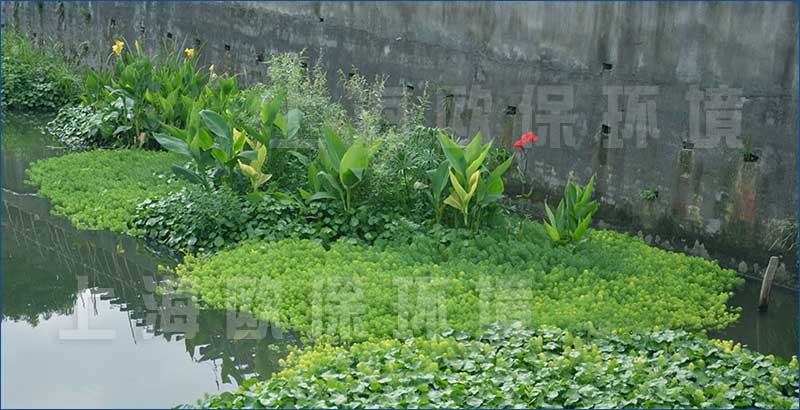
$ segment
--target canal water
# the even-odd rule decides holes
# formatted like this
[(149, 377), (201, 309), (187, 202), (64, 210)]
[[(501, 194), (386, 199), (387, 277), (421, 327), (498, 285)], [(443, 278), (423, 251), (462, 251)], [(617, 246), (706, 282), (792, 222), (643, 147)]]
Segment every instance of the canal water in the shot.
[(174, 265), (175, 261), (155, 257), (132, 238), (107, 232), (76, 230), (66, 219), (50, 215), (49, 201), (35, 196), (35, 190), (25, 184), (25, 170), (32, 160), (64, 153), (41, 131), (42, 119), (4, 116), (2, 134), (2, 337), (2, 408), (16, 407), (97, 408), (122, 407), (162, 408), (194, 402), (205, 394), (235, 389), (243, 381), (254, 376), (267, 377), (278, 368), (278, 361), (285, 356), (287, 344), (297, 344), (293, 337), (276, 329), (260, 329), (245, 320), (217, 311), (185, 308), (192, 301), (185, 295), (161, 295), (156, 288), (168, 275), (158, 269), (158, 265)]
[[(297, 344), (297, 339), (276, 329), (246, 332), (256, 326), (218, 311), (186, 309), (191, 302), (187, 295), (161, 294), (156, 287), (169, 277), (157, 265), (174, 265), (175, 261), (159, 259), (130, 237), (105, 232), (76, 230), (66, 219), (50, 215), (50, 202), (35, 196), (35, 190), (25, 184), (25, 171), (31, 161), (64, 153), (41, 130), (44, 119), (4, 115), (2, 136), (2, 374), (1, 407), (53, 407), (96, 408), (125, 407), (162, 408), (195, 401), (206, 392), (229, 391), (251, 376), (267, 377), (276, 370), (288, 344)], [(736, 340), (758, 351), (788, 358), (798, 351), (798, 312), (797, 293), (774, 288), (769, 312), (759, 313), (756, 308), (759, 284), (749, 280), (733, 297), (730, 305), (742, 308), (741, 319), (731, 327), (710, 336)]]

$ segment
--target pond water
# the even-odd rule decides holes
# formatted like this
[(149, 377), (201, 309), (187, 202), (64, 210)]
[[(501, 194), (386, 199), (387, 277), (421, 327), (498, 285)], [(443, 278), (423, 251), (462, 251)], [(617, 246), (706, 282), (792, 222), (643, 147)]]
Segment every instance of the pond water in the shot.
[[(236, 321), (224, 312), (183, 308), (190, 300), (184, 295), (161, 295), (155, 288), (166, 276), (157, 269), (158, 264), (171, 265), (175, 261), (158, 259), (130, 237), (105, 232), (76, 230), (66, 219), (51, 216), (49, 201), (34, 196), (35, 190), (24, 184), (24, 171), (33, 160), (63, 153), (41, 130), (43, 118), (11, 117), (4, 114), (2, 140), (2, 386), (0, 407), (133, 407), (158, 408), (193, 402), (207, 392), (229, 391), (251, 376), (267, 376), (278, 368), (278, 360), (285, 356), (287, 344), (298, 344), (295, 336), (272, 329), (261, 329), (261, 333), (241, 331), (256, 327), (251, 323)], [(798, 312), (797, 293), (774, 288), (769, 312), (759, 313), (756, 308), (759, 284), (750, 280), (732, 297), (731, 304), (742, 308), (741, 318), (736, 324), (711, 336), (738, 340), (756, 350), (788, 358), (798, 351)]]
[[(287, 343), (297, 343), (291, 335), (263, 328), (261, 333), (241, 331), (254, 327), (218, 311), (185, 309), (189, 298), (184, 295), (161, 296), (155, 289), (165, 276), (157, 265), (174, 265), (174, 261), (157, 259), (132, 238), (105, 232), (75, 230), (66, 219), (51, 216), (49, 202), (32, 194), (34, 190), (24, 184), (24, 171), (32, 160), (62, 153), (39, 129), (43, 121), (3, 116), (2, 206), (2, 386), (0, 407), (56, 407), (93, 408), (124, 407), (163, 408), (185, 403), (193, 403), (205, 393), (235, 389), (238, 384), (252, 376), (267, 376), (278, 368), (278, 361), (285, 356)], [(239, 333), (228, 335), (226, 329), (238, 329)]]

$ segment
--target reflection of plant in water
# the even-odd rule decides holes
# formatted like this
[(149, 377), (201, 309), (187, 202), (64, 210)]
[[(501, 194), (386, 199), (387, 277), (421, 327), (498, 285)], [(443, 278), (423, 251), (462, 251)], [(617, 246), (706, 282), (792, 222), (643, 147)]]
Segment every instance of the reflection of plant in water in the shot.
[[(34, 223), (34, 215), (4, 201), (3, 224), (2, 236), (7, 246), (3, 246), (2, 259), (4, 271), (2, 289), (2, 318), (14, 321), (25, 321), (36, 327), (42, 319), (46, 320), (53, 315), (71, 315), (76, 299), (75, 277), (64, 272), (68, 266), (53, 262), (52, 256), (46, 260), (40, 256), (44, 253), (49, 254), (53, 251), (48, 247), (57, 246), (58, 237), (52, 235), (52, 231)], [(40, 243), (35, 241), (40, 237)]]
[(50, 138), (43, 133), (41, 124), (51, 117), (50, 116), (38, 114), (34, 115), (13, 113), (3, 113), (2, 128), (2, 149), (16, 154), (27, 153), (34, 153), (45, 149), (49, 146), (54, 144)]
[[(246, 335), (237, 335), (228, 331), (231, 326), (235, 326), (233, 321), (229, 321), (226, 312), (220, 311), (203, 311), (198, 317), (199, 330), (195, 336), (185, 340), (186, 351), (193, 355), (194, 360), (221, 362), (221, 373), (222, 381), (226, 383), (235, 382), (240, 385), (252, 377), (267, 377), (280, 368), (279, 361), (288, 355), (287, 344), (296, 344), (289, 334), (264, 327), (261, 332), (255, 330)], [(255, 323), (255, 320), (249, 320), (248, 324)], [(241, 328), (248, 328), (242, 324)]]
[(79, 231), (67, 223), (60, 224), (44, 212), (40, 215), (25, 209), (33, 205), (25, 203), (25, 208), (5, 200), (4, 205), (2, 238), (6, 241), (3, 251), (2, 319), (26, 322), (34, 326), (55, 315), (71, 315), (77, 300), (78, 276), (88, 275), (89, 288), (112, 289), (101, 297), (111, 303), (115, 309), (126, 312), (132, 324), (139, 328), (147, 328), (156, 336), (169, 340), (184, 339), (186, 351), (198, 362), (210, 360), (221, 363), (221, 375), (225, 383), (235, 382), (239, 384), (256, 375), (266, 377), (279, 368), (279, 360), (287, 355), (287, 343), (296, 344), (291, 334), (285, 333), (279, 338), (277, 333), (267, 332), (265, 337), (235, 340), (227, 334), (228, 324), (225, 312), (202, 310), (197, 313), (197, 331), (188, 335), (181, 332), (182, 326), (165, 324), (169, 319), (160, 308), (166, 305), (162, 291), (158, 290), (156, 283), (164, 279), (164, 275), (157, 272), (157, 261), (150, 257), (136, 254), (134, 242), (121, 244), (129, 252), (117, 253), (120, 238), (95, 232)]

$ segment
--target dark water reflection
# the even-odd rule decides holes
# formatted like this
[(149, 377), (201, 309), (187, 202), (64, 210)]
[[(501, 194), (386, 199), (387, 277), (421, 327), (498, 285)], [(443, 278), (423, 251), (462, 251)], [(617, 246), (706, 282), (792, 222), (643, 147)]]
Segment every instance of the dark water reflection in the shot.
[(30, 194), (34, 190), (24, 185), (24, 171), (32, 160), (61, 153), (58, 148), (47, 148), (53, 144), (26, 120), (4, 118), (3, 136), (2, 257), (2, 407), (166, 407), (193, 402), (205, 393), (234, 389), (242, 381), (253, 376), (267, 376), (277, 369), (279, 359), (285, 356), (287, 343), (297, 343), (292, 336), (278, 331), (246, 332), (247, 324), (232, 321), (224, 312), (195, 309), (187, 295), (163, 294), (155, 289), (166, 277), (157, 264), (172, 265), (174, 261), (156, 259), (131, 238), (106, 232), (77, 231), (67, 220), (49, 215), (49, 202)]
[(735, 323), (722, 331), (710, 333), (712, 337), (734, 340), (746, 345), (753, 350), (767, 354), (771, 354), (788, 359), (793, 355), (798, 355), (798, 292), (782, 288), (773, 288), (771, 292), (770, 303), (766, 312), (758, 312), (758, 301), (761, 283), (754, 280), (749, 280), (734, 294), (728, 304), (732, 306), (741, 307), (740, 319)]

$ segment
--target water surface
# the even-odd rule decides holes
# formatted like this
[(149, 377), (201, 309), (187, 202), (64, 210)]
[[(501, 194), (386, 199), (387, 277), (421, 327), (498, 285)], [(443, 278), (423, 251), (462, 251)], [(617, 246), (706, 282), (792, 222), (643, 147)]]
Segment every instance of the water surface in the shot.
[[(161, 295), (155, 288), (169, 275), (158, 269), (158, 264), (173, 265), (175, 261), (157, 258), (132, 238), (107, 232), (77, 230), (64, 218), (50, 216), (49, 202), (34, 195), (35, 190), (24, 184), (24, 171), (33, 160), (63, 153), (40, 129), (43, 119), (4, 116), (3, 130), (2, 259), (2, 407), (71, 407), (76, 408), (129, 407), (162, 408), (193, 402), (205, 393), (231, 390), (248, 377), (269, 375), (278, 368), (278, 360), (284, 356), (286, 343), (295, 343), (293, 338), (276, 330), (259, 333), (240, 331), (251, 327), (219, 311), (195, 309), (187, 295), (173, 294)], [(238, 333), (229, 333), (227, 329), (241, 329)]]

